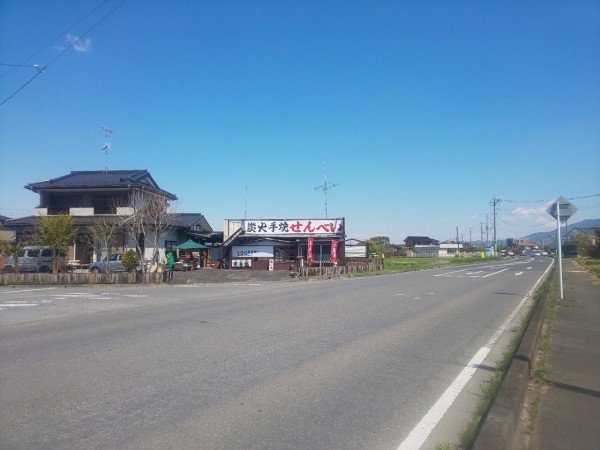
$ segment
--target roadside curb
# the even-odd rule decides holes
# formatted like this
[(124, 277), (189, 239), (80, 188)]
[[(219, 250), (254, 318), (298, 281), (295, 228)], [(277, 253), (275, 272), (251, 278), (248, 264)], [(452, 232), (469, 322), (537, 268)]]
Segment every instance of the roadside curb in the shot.
[[(541, 333), (547, 300), (550, 294), (551, 283), (548, 283), (536, 306), (506, 375), (491, 408), (486, 417), (472, 448), (478, 450), (513, 449), (516, 442), (521, 414), (524, 404), (539, 338)], [(555, 269), (547, 275), (551, 279)]]

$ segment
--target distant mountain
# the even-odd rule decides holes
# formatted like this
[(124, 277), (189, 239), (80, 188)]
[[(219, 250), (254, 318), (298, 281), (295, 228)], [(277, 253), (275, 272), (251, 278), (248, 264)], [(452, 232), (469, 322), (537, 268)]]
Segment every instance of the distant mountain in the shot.
[[(553, 242), (556, 238), (556, 229), (551, 231), (541, 232), (530, 234), (522, 239), (537, 243), (539, 245), (544, 243), (547, 244)], [(575, 228), (588, 228), (596, 226), (600, 226), (600, 219), (587, 219), (580, 222), (572, 223), (574, 224), (568, 223), (568, 229), (569, 231)], [(561, 238), (565, 236), (566, 234), (565, 226), (561, 224)]]

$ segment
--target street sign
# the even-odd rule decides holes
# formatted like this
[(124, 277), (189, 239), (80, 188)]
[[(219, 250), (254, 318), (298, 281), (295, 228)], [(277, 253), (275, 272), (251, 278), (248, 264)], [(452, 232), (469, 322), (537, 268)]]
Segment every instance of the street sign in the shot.
[[(557, 219), (561, 222), (565, 222), (579, 209), (571, 203), (564, 197), (560, 196), (545, 210), (556, 219)], [(558, 206), (558, 212), (556, 211)]]

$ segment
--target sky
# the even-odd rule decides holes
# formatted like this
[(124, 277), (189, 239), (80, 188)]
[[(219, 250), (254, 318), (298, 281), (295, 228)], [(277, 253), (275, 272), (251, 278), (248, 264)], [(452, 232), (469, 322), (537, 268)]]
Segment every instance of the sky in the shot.
[(0, 0), (0, 215), (16, 218), (32, 214), (40, 199), (24, 185), (84, 170), (147, 169), (160, 188), (177, 195), (179, 212), (203, 214), (214, 230), (223, 230), (223, 219), (260, 219), (345, 218), (347, 238), (363, 239), (383, 235), (400, 244), (408, 235), (425, 235), (440, 240), (476, 240), (493, 234), (492, 203), (496, 203), (497, 239), (516, 238), (556, 228), (554, 219), (545, 211), (550, 201), (564, 195), (579, 209), (569, 222), (600, 218), (600, 1), (330, 1), (54, 0)]

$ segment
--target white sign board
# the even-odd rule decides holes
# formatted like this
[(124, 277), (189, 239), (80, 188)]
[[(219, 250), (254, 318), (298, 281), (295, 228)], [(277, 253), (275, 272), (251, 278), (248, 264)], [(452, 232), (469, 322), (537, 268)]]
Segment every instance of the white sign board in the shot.
[(546, 210), (550, 215), (561, 222), (567, 221), (578, 209), (567, 199), (561, 196), (554, 201)]
[(257, 257), (270, 258), (274, 258), (274, 250), (273, 246), (232, 246), (232, 258), (252, 258)]
[(270, 236), (316, 236), (329, 235), (333, 236), (337, 235), (344, 234), (344, 218), (340, 219), (272, 219), (244, 220), (243, 225), (245, 235)]

